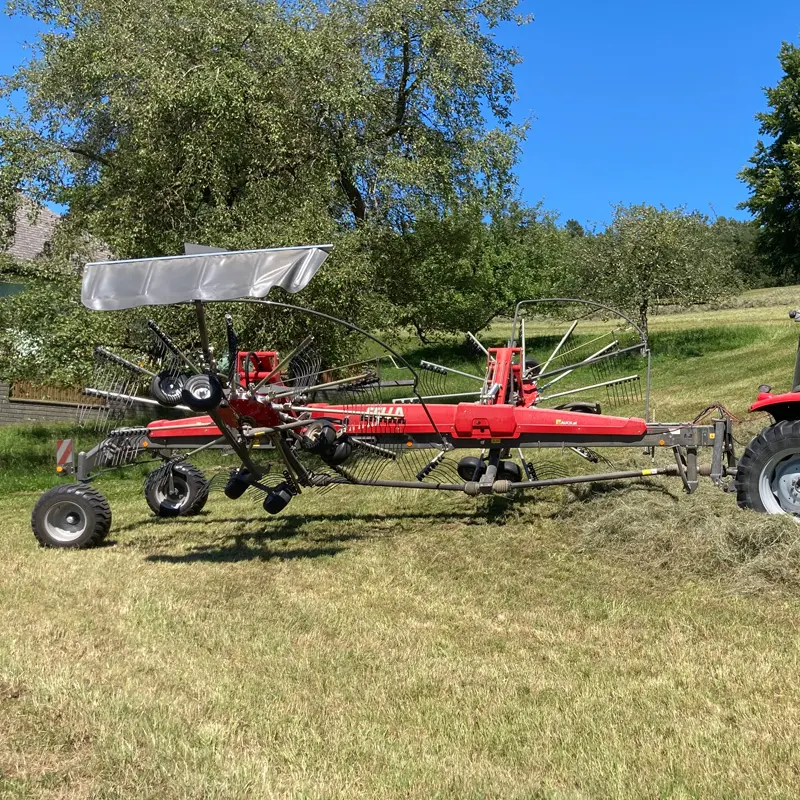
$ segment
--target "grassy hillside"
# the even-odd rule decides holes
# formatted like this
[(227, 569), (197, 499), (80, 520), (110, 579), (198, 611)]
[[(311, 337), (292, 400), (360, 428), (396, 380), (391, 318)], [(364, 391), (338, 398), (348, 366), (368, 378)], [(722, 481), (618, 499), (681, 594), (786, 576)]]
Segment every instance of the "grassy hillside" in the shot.
[[(259, 506), (214, 495), (199, 518), (155, 521), (140, 496), (141, 474), (103, 481), (115, 518), (110, 545), (87, 552), (39, 550), (29, 530), (29, 512), (40, 490), (56, 480), (42, 465), (52, 459), (51, 432), (0, 431), (0, 560), (0, 797), (220, 797), (794, 797), (800, 768), (800, 693), (796, 679), (800, 647), (800, 530), (792, 520), (739, 512), (732, 498), (706, 483), (690, 498), (673, 481), (546, 491), (519, 502), (359, 488), (297, 498), (279, 518), (266, 518)], [(743, 419), (760, 382), (788, 389), (799, 330), (790, 325), (782, 299), (775, 305), (663, 316), (653, 319), (655, 413), (659, 419), (690, 419), (709, 402), (720, 401)], [(749, 419), (736, 429), (744, 443), (765, 421)]]

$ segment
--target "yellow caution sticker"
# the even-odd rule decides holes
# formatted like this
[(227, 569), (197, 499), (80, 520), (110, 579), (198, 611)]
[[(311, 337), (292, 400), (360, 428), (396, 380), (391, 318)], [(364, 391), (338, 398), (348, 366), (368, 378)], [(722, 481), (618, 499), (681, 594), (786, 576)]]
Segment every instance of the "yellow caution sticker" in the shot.
[(644, 476), (648, 476), (657, 474), (657, 469), (647, 469), (642, 471), (642, 475)]

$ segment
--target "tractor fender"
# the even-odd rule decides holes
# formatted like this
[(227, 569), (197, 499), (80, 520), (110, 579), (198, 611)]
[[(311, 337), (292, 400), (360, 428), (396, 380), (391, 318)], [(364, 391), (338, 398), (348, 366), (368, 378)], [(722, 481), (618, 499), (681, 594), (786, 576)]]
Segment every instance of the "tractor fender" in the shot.
[(791, 392), (779, 394), (772, 394), (768, 392), (760, 392), (756, 400), (748, 409), (750, 413), (761, 411), (767, 412), (772, 416), (776, 423), (787, 420), (800, 420), (800, 392)]

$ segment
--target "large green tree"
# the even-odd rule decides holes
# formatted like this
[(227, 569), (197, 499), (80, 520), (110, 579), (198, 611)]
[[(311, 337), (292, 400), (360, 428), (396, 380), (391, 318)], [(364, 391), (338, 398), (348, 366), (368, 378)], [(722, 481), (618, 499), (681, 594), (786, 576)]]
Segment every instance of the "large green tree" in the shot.
[(597, 236), (573, 239), (574, 255), (573, 268), (564, 274), (565, 291), (575, 292), (574, 296), (595, 299), (630, 313), (646, 333), (650, 314), (657, 306), (666, 304), (689, 305), (711, 301), (728, 293), (736, 287), (738, 279), (733, 267), (731, 250), (724, 246), (703, 215), (681, 209), (658, 208), (646, 204), (615, 207), (612, 223)]
[(445, 213), (419, 217), (413, 231), (393, 239), (380, 274), (387, 298), (394, 306), (399, 323), (412, 329), (423, 342), (437, 336), (482, 330), (498, 315), (511, 314), (517, 301), (533, 297), (544, 290), (551, 275), (558, 271), (568, 245), (568, 234), (556, 226), (554, 218), (536, 208), (528, 208), (512, 203), (508, 208), (483, 220), (481, 205), (463, 206)]
[[(196, 241), (233, 249), (334, 241), (335, 254), (299, 299), (309, 306), (360, 322), (392, 321), (381, 295), (376, 265), (385, 262), (385, 247), (446, 209), (480, 206), (481, 214), (502, 213), (513, 193), (512, 169), (523, 130), (509, 121), (517, 53), (496, 43), (496, 26), (516, 19), (515, 0), (343, 0), (284, 3), (255, 0), (11, 0), (9, 10), (36, 20), (44, 28), (27, 61), (1, 84), (3, 97), (19, 91), (17, 107), (0, 120), (0, 210), (9, 213), (18, 189), (68, 208), (65, 225), (79, 242), (88, 232), (121, 258), (180, 252), (183, 241)], [(252, 345), (271, 343), (270, 331), (254, 323), (247, 326)]]
[[(491, 29), (514, 16), (515, 0), (490, 0), (475, 4), (458, 0), (340, 0), (291, 4), (241, 0), (16, 0), (10, 6), (47, 26), (30, 60), (5, 82), (5, 94), (21, 89), (25, 100), (22, 111), (3, 120), (4, 162), (23, 171), (25, 188), (69, 207), (71, 214), (122, 257), (177, 251), (184, 240), (201, 240), (232, 247), (296, 242), (369, 225), (388, 225), (401, 231), (411, 226), (421, 206), (446, 204), (477, 194), (501, 201), (507, 194), (520, 131), (508, 122), (517, 54), (496, 44)], [(487, 109), (500, 124), (491, 129), (486, 124)]]
[(761, 229), (760, 246), (775, 275), (783, 281), (794, 282), (800, 280), (800, 48), (785, 42), (780, 49), (779, 60), (784, 74), (775, 87), (765, 89), (769, 109), (757, 115), (760, 137), (748, 165), (739, 175), (749, 185), (751, 196), (743, 205), (752, 212)]

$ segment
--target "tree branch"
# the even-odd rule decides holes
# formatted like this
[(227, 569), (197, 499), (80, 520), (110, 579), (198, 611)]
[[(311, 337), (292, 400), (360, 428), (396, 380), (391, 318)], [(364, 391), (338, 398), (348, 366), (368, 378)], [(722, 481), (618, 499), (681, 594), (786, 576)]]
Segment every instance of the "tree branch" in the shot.
[(97, 153), (93, 153), (80, 147), (72, 145), (73, 146), (64, 146), (64, 149), (73, 154), (81, 156), (87, 159), (107, 166), (111, 166), (111, 161)]
[(351, 210), (358, 222), (362, 222), (366, 219), (367, 213), (367, 209), (365, 201), (347, 169), (341, 168), (339, 176), (339, 180), (346, 197)]
[(409, 96), (415, 85), (416, 81), (409, 87), (408, 83), (411, 72), (411, 43), (409, 30), (407, 26), (403, 28), (402, 62), (402, 68), (395, 106), (395, 115), (394, 124), (384, 132), (385, 136), (392, 136), (401, 131), (404, 126)]

